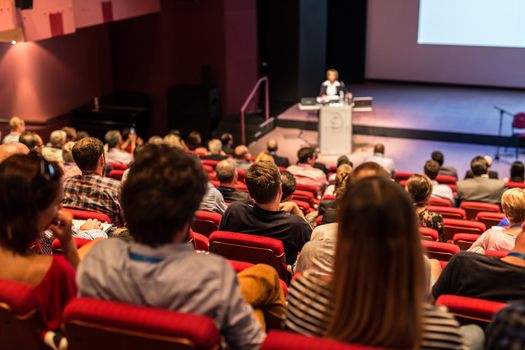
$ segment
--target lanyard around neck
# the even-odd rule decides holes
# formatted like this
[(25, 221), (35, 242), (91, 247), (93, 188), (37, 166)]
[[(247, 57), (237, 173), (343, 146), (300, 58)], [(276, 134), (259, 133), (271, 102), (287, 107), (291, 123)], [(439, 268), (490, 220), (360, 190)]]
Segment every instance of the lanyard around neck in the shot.
[(523, 260), (525, 260), (525, 254), (524, 254), (517, 252), (511, 252), (506, 256), (510, 256), (519, 258)]
[(156, 263), (160, 263), (163, 259), (163, 258), (156, 257), (143, 255), (129, 251), (128, 254), (130, 259), (136, 261), (151, 263), (156, 264)]

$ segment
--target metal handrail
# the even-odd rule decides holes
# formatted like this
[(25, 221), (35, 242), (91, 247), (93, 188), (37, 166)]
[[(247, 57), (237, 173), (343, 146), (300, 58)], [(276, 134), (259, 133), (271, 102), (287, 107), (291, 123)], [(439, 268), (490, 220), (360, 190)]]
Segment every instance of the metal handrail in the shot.
[(267, 121), (269, 118), (269, 81), (267, 75), (259, 79), (256, 83), (248, 97), (245, 101), (240, 110), (241, 114), (241, 134), (242, 144), (245, 145), (246, 143), (245, 119), (245, 113), (247, 108), (251, 102), (255, 95), (258, 89), (263, 82), (265, 82), (265, 120)]

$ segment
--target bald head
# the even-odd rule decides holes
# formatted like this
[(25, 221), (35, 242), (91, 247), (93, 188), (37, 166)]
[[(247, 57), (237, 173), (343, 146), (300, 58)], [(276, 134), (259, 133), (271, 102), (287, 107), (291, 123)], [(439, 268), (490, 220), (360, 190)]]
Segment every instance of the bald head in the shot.
[(233, 161), (229, 159), (221, 161), (217, 164), (215, 169), (217, 178), (218, 178), (221, 184), (235, 184), (237, 179), (237, 174), (236, 167)]
[(271, 139), (267, 141), (267, 151), (270, 152), (276, 152), (278, 148), (278, 144), (276, 140), (275, 139)]
[(6, 159), (15, 154), (28, 154), (29, 152), (29, 148), (25, 145), (21, 143), (12, 143), (14, 144), (9, 144), (1, 145), (0, 148), (0, 163), (4, 161)]
[(247, 147), (243, 145), (238, 145), (234, 150), (234, 155), (235, 159), (246, 161), (247, 161), (251, 160), (251, 156)]

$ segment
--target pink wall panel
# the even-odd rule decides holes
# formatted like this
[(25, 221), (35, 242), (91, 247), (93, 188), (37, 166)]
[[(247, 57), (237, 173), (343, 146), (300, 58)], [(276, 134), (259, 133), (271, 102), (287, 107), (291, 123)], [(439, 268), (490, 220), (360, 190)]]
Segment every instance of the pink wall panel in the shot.
[(43, 1), (34, 0), (33, 5), (33, 9), (20, 11), (21, 13), (25, 36), (25, 41), (33, 41), (45, 39), (52, 37), (53, 35), (51, 26), (50, 15), (62, 14), (63, 34), (69, 34), (75, 32), (75, 27), (73, 7), (73, 0), (65, 0)]
[(81, 28), (96, 25), (103, 23), (102, 9), (102, 5), (101, 5), (104, 0), (73, 0), (74, 7), (74, 14), (75, 24), (77, 28)]
[(160, 0), (111, 0), (113, 10), (113, 14), (114, 20), (120, 20), (134, 17), (149, 14), (155, 13), (160, 11)]
[(16, 27), (15, 20), (14, 0), (0, 0), (0, 31), (11, 30)]

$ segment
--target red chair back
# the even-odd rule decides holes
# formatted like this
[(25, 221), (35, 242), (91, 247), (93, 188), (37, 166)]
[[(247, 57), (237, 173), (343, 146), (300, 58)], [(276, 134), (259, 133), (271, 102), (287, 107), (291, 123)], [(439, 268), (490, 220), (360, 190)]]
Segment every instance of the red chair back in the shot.
[(95, 212), (90, 211), (63, 207), (65, 208), (61, 209), (72, 214), (75, 220), (76, 219), (84, 220), (91, 219), (96, 219), (100, 221), (103, 221), (109, 224), (111, 224), (111, 220), (107, 214)]
[(191, 229), (189, 235), (190, 240), (189, 240), (193, 245), (195, 250), (208, 252), (209, 250), (209, 241), (208, 237), (196, 232), (193, 232)]
[(399, 183), (402, 181), (405, 181), (416, 173), (412, 172), (396, 172), (394, 176), (395, 181)]
[[(52, 243), (52, 248), (53, 254), (62, 254), (62, 249), (60, 241), (58, 239), (54, 239)], [(86, 239), (73, 237), (73, 239), (77, 248), (80, 248), (85, 245), (89, 243), (93, 242), (93, 240)]]
[(476, 216), (476, 221), (484, 223), (487, 229), (493, 226), (498, 226), (499, 222), (503, 219), (505, 218), (505, 214), (501, 213), (487, 212), (478, 212)]
[(486, 250), (485, 253), (485, 255), (500, 258), (506, 257), (509, 253), (509, 251), (505, 251), (501, 250), (501, 251), (490, 250)]
[(114, 169), (109, 172), (109, 177), (120, 181), (122, 178), (125, 171), (126, 170), (118, 169)]
[(462, 233), (458, 233), (453, 236), (453, 243), (460, 247), (461, 250), (468, 250), (471, 246), (480, 236), (481, 235), (475, 234)]
[(306, 214), (312, 211), (312, 208), (308, 202), (295, 199), (292, 199), (292, 202), (296, 203), (301, 210)]
[(220, 162), (217, 160), (210, 160), (202, 159), (201, 161), (203, 165), (209, 166), (213, 169), (215, 169), (217, 164)]
[(230, 260), (237, 260), (256, 264), (260, 263), (270, 265), (276, 269), (281, 279), (287, 283), (290, 279), (287, 268), (284, 249), (282, 241), (272, 238), (249, 234), (239, 233), (224, 231), (216, 231), (211, 234), (209, 240), (210, 244), (209, 248), (210, 252), (218, 254)]
[(126, 164), (120, 163), (108, 162), (105, 164), (109, 166), (113, 169), (124, 170), (128, 169), (128, 165)]
[(508, 304), (481, 299), (460, 296), (446, 295), (442, 295), (436, 300), (436, 305), (446, 306), (451, 313), (455, 315), (458, 320), (461, 324), (468, 324), (475, 323), (484, 326), (488, 325), (491, 321), (494, 315)]
[(38, 303), (31, 286), (12, 281), (4, 280), (0, 280), (0, 343), (2, 348), (7, 349), (13, 349), (30, 350), (43, 348), (41, 340), (41, 332), (46, 331), (46, 326), (42, 317), (38, 310)]
[(451, 203), (450, 200), (446, 199), (438, 198), (430, 197), (432, 198), (429, 198), (428, 204), (432, 206), (449, 207), (451, 207)]
[(426, 207), (429, 211), (436, 212), (441, 214), (443, 218), (464, 219), (465, 219), (466, 215), (465, 210), (458, 208), (451, 207), (431, 206), (426, 206)]
[(512, 124), (512, 128), (515, 129), (525, 129), (525, 113), (518, 113), (514, 115)]
[(324, 196), (323, 194), (322, 200), (336, 200), (336, 199), (335, 195), (325, 194)]
[(238, 181), (245, 182), (246, 172), (246, 170), (238, 168), (237, 169), (238, 177)]
[(317, 350), (321, 349), (340, 350), (367, 350), (380, 349), (358, 345), (354, 345), (342, 342), (332, 340), (301, 335), (298, 334), (280, 331), (270, 331), (267, 337), (262, 345), (261, 350)]
[(456, 178), (452, 176), (442, 175), (438, 175), (435, 180), (440, 184), (449, 184), (456, 185), (457, 180)]
[(478, 212), (491, 212), (500, 213), (500, 205), (480, 202), (465, 201), (461, 203), (460, 208), (466, 210), (466, 216), (468, 220), (474, 220)]
[(448, 241), (452, 240), (452, 237), (457, 233), (467, 233), (480, 235), (486, 231), (486, 225), (480, 222), (466, 220), (452, 219), (444, 218), (445, 230), (445, 240)]
[(312, 194), (317, 200), (318, 196), (319, 189), (318, 187), (314, 185), (301, 183), (297, 183), (296, 186), (296, 190), (304, 191), (312, 193)]
[(439, 242), (435, 242), (426, 240), (422, 240), (421, 243), (426, 249), (426, 253), (428, 257), (432, 259), (436, 259), (440, 261), (448, 261), (452, 256), (460, 251), (459, 247), (453, 244)]
[(205, 236), (209, 237), (211, 233), (219, 229), (219, 226), (222, 218), (221, 214), (198, 210), (195, 215), (194, 220), (191, 226), (192, 230)]
[(507, 188), (525, 188), (525, 183), (519, 182), (507, 182), (506, 185)]
[(421, 238), (425, 240), (436, 241), (438, 241), (439, 237), (439, 235), (437, 231), (433, 229), (425, 227), (419, 227), (419, 231), (421, 235)]
[(208, 165), (203, 164), (202, 166), (205, 171), (209, 174), (214, 173), (214, 168)]
[(311, 207), (315, 207), (319, 204), (318, 201), (312, 193), (308, 191), (300, 190), (296, 189), (293, 194), (292, 199), (307, 202), (309, 203)]
[(186, 314), (162, 309), (141, 307), (127, 304), (96, 299), (80, 298), (69, 303), (64, 312), (65, 332), (67, 336), (69, 350), (108, 349), (125, 349), (129, 350), (140, 349), (217, 349), (221, 338), (212, 319), (203, 316)]

